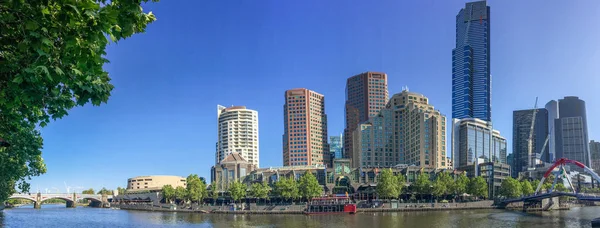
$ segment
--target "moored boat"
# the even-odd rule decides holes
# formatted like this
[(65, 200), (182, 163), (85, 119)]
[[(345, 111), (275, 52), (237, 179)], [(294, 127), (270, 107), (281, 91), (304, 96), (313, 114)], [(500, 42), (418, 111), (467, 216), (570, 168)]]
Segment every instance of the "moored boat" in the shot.
[(343, 213), (347, 213), (352, 214), (356, 213), (357, 207), (352, 201), (349, 197), (324, 197), (320, 198), (314, 198), (307, 204), (307, 208), (305, 209), (305, 213), (310, 215), (311, 214), (326, 214)]

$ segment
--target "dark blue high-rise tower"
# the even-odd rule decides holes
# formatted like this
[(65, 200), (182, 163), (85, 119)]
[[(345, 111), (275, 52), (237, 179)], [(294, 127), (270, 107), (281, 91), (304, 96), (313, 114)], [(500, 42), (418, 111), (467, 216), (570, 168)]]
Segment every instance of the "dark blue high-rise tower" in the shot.
[(491, 91), (490, 56), (490, 7), (486, 6), (486, 1), (479, 1), (477, 2), (466, 3), (465, 8), (461, 9), (456, 17), (456, 45), (452, 52), (452, 117), (461, 119), (464, 118), (477, 118), (491, 122)]

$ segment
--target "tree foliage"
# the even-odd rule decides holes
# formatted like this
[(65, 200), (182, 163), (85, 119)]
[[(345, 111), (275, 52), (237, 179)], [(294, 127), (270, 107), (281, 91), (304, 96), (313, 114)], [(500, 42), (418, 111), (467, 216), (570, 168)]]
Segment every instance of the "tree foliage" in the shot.
[(301, 177), (298, 181), (298, 188), (300, 196), (301, 196), (309, 200), (310, 200), (315, 197), (321, 196), (323, 192), (323, 188), (319, 183), (317, 179), (311, 172), (307, 171)]
[(213, 200), (217, 200), (219, 195), (219, 191), (217, 186), (218, 184), (217, 182), (213, 181), (210, 185), (210, 196), (211, 196)]
[(396, 175), (396, 179), (397, 179), (396, 183), (398, 187), (399, 195), (401, 195), (406, 187), (406, 180), (405, 176), (400, 173)]
[(510, 198), (514, 198), (518, 197), (523, 193), (522, 188), (522, 184), (517, 180), (512, 178), (512, 177), (508, 177), (502, 181), (501, 186), (499, 190), (499, 194), (505, 197)]
[(231, 183), (228, 190), (230, 195), (234, 201), (237, 201), (241, 199), (246, 196), (246, 194), (247, 186), (244, 184), (238, 181), (233, 181), (235, 182)]
[(174, 188), (170, 185), (164, 185), (162, 188), (162, 194), (163, 200), (164, 198), (166, 202), (172, 202), (176, 197), (176, 193)]
[(202, 181), (198, 175), (194, 174), (190, 174), (186, 179), (186, 188), (187, 198), (193, 202), (197, 202), (199, 203), (203, 201), (207, 196), (208, 194), (206, 188), (206, 184)]
[(379, 178), (376, 189), (379, 196), (381, 198), (387, 199), (394, 198), (398, 197), (400, 194), (400, 187), (398, 183), (398, 177), (394, 176), (391, 169), (383, 169), (379, 175)]
[(269, 195), (270, 190), (271, 190), (267, 183), (263, 182), (259, 183), (253, 183), (249, 191), (250, 196), (260, 199), (267, 199)]
[(523, 195), (530, 195), (534, 193), (534, 191), (533, 187), (530, 182), (526, 180), (522, 180), (521, 183), (521, 188)]
[(433, 183), (433, 190), (432, 194), (437, 197), (444, 196), (448, 195), (451, 192), (453, 184), (453, 180), (449, 173), (445, 172), (439, 172), (436, 177), (435, 181)]
[(432, 186), (432, 184), (429, 178), (429, 174), (425, 172), (421, 172), (418, 176), (414, 184), (412, 185), (414, 185), (413, 189), (419, 193), (422, 194), (431, 194)]
[(187, 189), (182, 186), (177, 186), (175, 189), (175, 198), (178, 200), (182, 200), (184, 201), (188, 199), (187, 196)]
[(95, 194), (95, 192), (93, 188), (89, 188), (91, 189), (84, 190), (83, 189), (82, 194)]
[(299, 197), (299, 190), (297, 184), (297, 182), (292, 178), (282, 178), (276, 182), (275, 183), (275, 192), (280, 196), (285, 199), (295, 199)]
[(456, 195), (461, 195), (467, 192), (467, 187), (469, 183), (469, 178), (463, 173), (456, 177), (456, 180), (453, 182), (451, 191)]
[(107, 62), (105, 49), (109, 42), (108, 37), (115, 42), (146, 30), (146, 25), (156, 19), (152, 13), (144, 13), (140, 4), (149, 0), (131, 1), (83, 0), (77, 1), (37, 1), (7, 0), (0, 2), (0, 69), (0, 137), (6, 140), (11, 146), (0, 149), (0, 201), (4, 201), (17, 187), (23, 192), (28, 192), (30, 185), (26, 182), (29, 178), (45, 173), (46, 169), (41, 155), (42, 139), (38, 126), (44, 127), (53, 119), (63, 118), (71, 108), (89, 103), (97, 105), (107, 101), (113, 88), (108, 74), (102, 67)]
[(109, 190), (103, 187), (102, 189), (97, 192), (97, 194), (104, 195), (112, 195), (113, 193), (113, 191), (111, 190)]
[(488, 195), (488, 188), (487, 183), (484, 179), (483, 177), (479, 176), (478, 177), (470, 179), (468, 187), (468, 193), (474, 196), (479, 197), (486, 198)]
[(122, 195), (126, 194), (126, 188), (117, 187), (117, 191), (118, 195)]

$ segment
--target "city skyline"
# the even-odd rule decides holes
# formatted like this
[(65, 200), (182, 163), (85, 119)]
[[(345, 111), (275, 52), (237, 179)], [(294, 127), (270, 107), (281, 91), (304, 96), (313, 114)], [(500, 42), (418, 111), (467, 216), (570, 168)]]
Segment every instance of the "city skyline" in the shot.
[[(282, 119), (280, 94), (288, 88), (305, 87), (322, 93), (328, 100), (326, 113), (329, 118), (329, 134), (336, 135), (343, 130), (344, 81), (348, 76), (371, 70), (388, 74), (389, 92), (393, 94), (401, 91), (401, 86), (408, 86), (436, 101), (436, 108), (449, 115), (451, 103), (450, 80), (451, 64), (448, 53), (454, 42), (454, 21), (457, 11), (464, 6), (464, 2), (444, 3), (391, 3), (372, 6), (358, 5), (351, 7), (328, 3), (318, 6), (299, 6), (315, 12), (340, 6), (343, 10), (338, 19), (325, 16), (299, 20), (299, 15), (293, 13), (294, 3), (272, 3), (283, 8), (281, 12), (268, 12), (270, 17), (288, 14), (276, 23), (263, 18), (242, 22), (259, 31), (258, 22), (284, 30), (259, 36), (283, 41), (267, 48), (292, 50), (269, 52), (247, 47), (253, 44), (264, 45), (254, 35), (243, 39), (233, 38), (239, 28), (230, 21), (216, 20), (223, 28), (210, 27), (211, 30), (222, 30), (227, 40), (215, 49), (202, 45), (196, 49), (183, 48), (191, 44), (182, 37), (174, 37), (179, 43), (161, 47), (153, 42), (158, 39), (164, 45), (164, 39), (183, 27), (168, 28), (174, 20), (185, 20), (169, 10), (175, 7), (172, 2), (148, 6), (161, 18), (146, 34), (109, 47), (108, 55), (112, 62), (106, 68), (113, 78), (115, 90), (108, 104), (97, 107), (89, 106), (74, 108), (68, 117), (58, 120), (42, 130), (45, 139), (44, 158), (48, 166), (48, 173), (32, 180), (32, 190), (62, 186), (63, 180), (69, 184), (94, 188), (124, 186), (126, 179), (132, 176), (162, 174), (185, 176), (192, 172), (208, 178), (210, 164), (203, 161), (204, 156), (214, 154), (216, 125), (213, 106), (220, 103), (245, 105), (261, 112), (261, 166), (281, 166), (281, 139)], [(576, 4), (557, 4), (530, 15), (522, 9), (512, 9), (513, 2), (489, 2), (494, 11), (493, 44), (494, 106), (494, 128), (499, 129), (507, 140), (511, 139), (511, 115), (513, 110), (532, 108), (536, 95), (542, 100), (574, 95), (587, 102), (588, 114), (600, 111), (600, 102), (594, 99), (594, 90), (588, 85), (597, 84), (599, 80), (591, 75), (599, 70), (593, 63), (599, 59), (589, 42), (600, 36), (584, 28), (592, 21), (595, 8)], [(335, 24), (332, 28), (351, 33), (373, 28), (380, 35), (349, 38), (326, 33), (318, 41), (303, 35), (304, 41), (292, 38), (297, 32), (283, 29), (289, 24), (301, 25), (300, 32), (327, 31), (328, 24), (319, 19)], [(534, 34), (526, 31), (528, 27), (543, 25), (545, 20), (555, 21), (551, 16), (563, 8), (567, 14), (577, 15), (578, 20), (566, 18), (557, 22), (562, 29), (585, 36), (584, 40), (558, 34), (554, 28), (543, 27)], [(435, 11), (435, 16), (425, 19), (420, 26), (433, 28), (428, 32), (419, 27), (409, 27), (410, 21), (396, 20), (411, 18), (410, 8), (427, 8)], [(373, 9), (384, 13), (385, 18), (396, 23), (385, 22), (381, 19), (347, 20), (359, 8)], [(166, 155), (178, 155), (190, 161), (175, 161), (162, 167), (145, 167), (149, 164), (167, 163)], [(588, 125), (591, 140), (600, 138), (594, 130), (599, 121), (589, 114)], [(558, 79), (566, 75), (586, 79), (557, 83), (547, 79)], [(568, 49), (557, 45), (552, 51), (542, 48), (555, 42), (570, 43)], [(558, 67), (566, 58), (577, 62), (577, 66)], [(422, 40), (401, 35), (407, 29), (418, 37), (427, 37)], [(92, 178), (72, 171), (93, 170)], [(230, 83), (220, 83), (218, 78), (227, 76)], [(128, 160), (128, 164), (116, 163), (114, 158)], [(209, 37), (201, 39), (208, 44), (216, 41)], [(269, 59), (255, 60), (268, 53), (272, 55)], [(198, 54), (217, 56), (213, 61)], [(226, 67), (240, 63), (240, 70)], [(175, 56), (178, 61), (171, 62), (164, 59)], [(250, 16), (242, 12), (236, 19)], [(536, 5), (529, 2), (518, 8)], [(214, 4), (211, 9), (226, 7)], [(315, 45), (324, 49), (309, 49)], [(363, 57), (375, 50), (375, 55)], [(258, 77), (248, 76), (247, 71)], [(207, 83), (198, 82), (205, 78)]]

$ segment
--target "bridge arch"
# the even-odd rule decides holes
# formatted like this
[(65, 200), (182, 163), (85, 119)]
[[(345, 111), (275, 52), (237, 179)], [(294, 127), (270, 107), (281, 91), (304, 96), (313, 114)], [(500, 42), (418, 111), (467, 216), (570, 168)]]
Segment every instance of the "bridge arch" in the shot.
[(34, 203), (38, 202), (34, 199), (36, 198), (32, 198), (24, 196), (11, 196), (7, 198), (10, 199), (22, 199), (30, 201)]
[[(573, 164), (581, 168), (586, 172), (591, 175), (594, 179), (600, 183), (600, 176), (597, 174), (590, 168), (584, 165), (583, 163), (565, 158), (560, 158), (562, 159), (559, 159), (545, 172), (543, 177), (538, 185), (534, 194), (537, 195), (544, 183), (546, 178), (550, 175), (555, 168), (559, 166), (564, 169), (563, 166), (567, 164)], [(570, 183), (570, 178), (569, 181)]]
[(59, 199), (63, 200), (67, 202), (73, 202), (74, 200), (70, 198), (58, 196), (54, 196), (52, 197), (42, 198), (40, 202), (41, 203), (42, 203), (48, 200), (55, 199)]
[(96, 202), (102, 202), (102, 200), (97, 198), (91, 197), (81, 197), (80, 199), (84, 200), (88, 200)]

